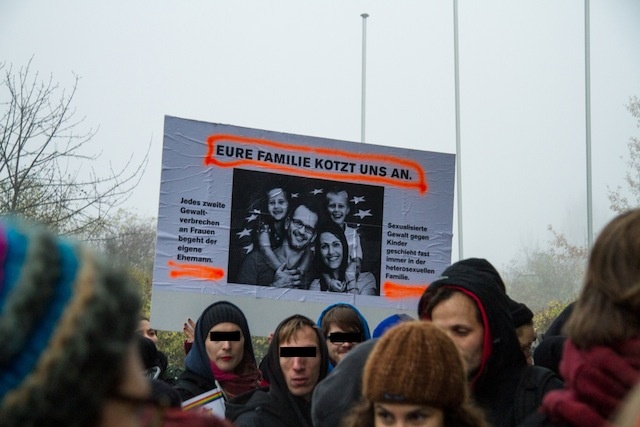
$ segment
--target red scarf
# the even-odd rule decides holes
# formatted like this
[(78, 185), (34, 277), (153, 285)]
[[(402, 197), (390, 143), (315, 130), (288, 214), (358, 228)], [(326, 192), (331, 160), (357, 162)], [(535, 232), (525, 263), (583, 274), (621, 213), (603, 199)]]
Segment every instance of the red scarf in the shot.
[(214, 376), (222, 388), (224, 392), (229, 399), (264, 385), (261, 373), (254, 363), (250, 362), (247, 354), (233, 372), (227, 372), (220, 370), (215, 363), (211, 361), (211, 368)]
[(554, 423), (565, 423), (572, 426), (583, 426), (604, 427), (611, 426), (609, 420), (629, 392), (640, 379), (640, 336), (610, 347), (599, 346), (586, 350), (577, 349), (570, 340), (566, 341), (560, 366), (560, 371), (565, 380), (565, 389), (549, 392), (543, 400), (542, 411), (549, 416)]

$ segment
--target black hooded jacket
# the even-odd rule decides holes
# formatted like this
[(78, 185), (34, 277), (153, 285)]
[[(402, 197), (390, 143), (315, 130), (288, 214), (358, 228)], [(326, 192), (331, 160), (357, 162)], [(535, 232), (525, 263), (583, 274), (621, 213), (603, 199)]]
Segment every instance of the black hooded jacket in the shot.
[[(492, 425), (504, 427), (513, 426), (517, 423), (514, 407), (519, 384), (527, 369), (527, 363), (519, 345), (511, 313), (511, 302), (501, 286), (501, 279), (491, 264), (487, 263), (491, 268), (486, 267), (481, 269), (462, 261), (452, 265), (444, 271), (442, 277), (431, 284), (427, 289), (421, 300), (422, 311), (428, 304), (429, 300), (440, 287), (447, 287), (457, 290), (472, 298), (480, 311), (485, 330), (482, 361), (479, 371), (469, 379), (473, 400), (485, 410)], [(563, 383), (559, 382), (553, 388), (561, 387)]]
[[(238, 427), (311, 427), (311, 402), (291, 394), (288, 389), (280, 364), (279, 355), (279, 338), (281, 326), (300, 314), (283, 320), (274, 333), (274, 337), (268, 350), (266, 357), (270, 374), (270, 387), (255, 390), (237, 397), (226, 403), (226, 418), (230, 420)], [(314, 327), (320, 346), (320, 355), (321, 359), (319, 381), (327, 377), (328, 355), (326, 344), (319, 329)]]

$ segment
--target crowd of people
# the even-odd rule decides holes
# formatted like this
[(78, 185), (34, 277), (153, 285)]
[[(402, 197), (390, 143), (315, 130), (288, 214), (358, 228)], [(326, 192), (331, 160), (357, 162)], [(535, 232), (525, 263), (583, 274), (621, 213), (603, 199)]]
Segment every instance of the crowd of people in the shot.
[[(592, 249), (580, 295), (553, 324), (533, 353), (532, 312), (522, 303), (511, 299), (497, 270), (486, 259), (472, 258), (456, 262), (428, 287), (416, 307), (416, 318), (397, 314), (384, 320), (371, 332), (366, 318), (355, 306), (341, 302), (325, 307), (316, 321), (296, 313), (276, 324), (265, 359), (256, 360), (247, 319), (240, 306), (224, 300), (216, 301), (183, 327), (187, 338), (184, 371), (175, 382), (162, 379), (167, 360), (157, 348), (157, 336), (148, 318), (140, 317), (140, 300), (128, 276), (82, 245), (66, 240), (38, 227), (11, 220), (0, 221), (0, 362), (0, 426), (286, 426), (290, 427), (423, 426), (433, 427), (538, 426), (638, 426), (640, 417), (640, 208), (617, 216), (601, 232)], [(549, 339), (554, 345), (542, 346)]]

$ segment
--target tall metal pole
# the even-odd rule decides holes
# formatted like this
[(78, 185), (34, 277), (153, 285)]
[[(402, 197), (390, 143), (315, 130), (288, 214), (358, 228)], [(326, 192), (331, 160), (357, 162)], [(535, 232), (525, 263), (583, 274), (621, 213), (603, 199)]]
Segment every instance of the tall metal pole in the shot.
[(459, 54), (458, 31), (458, 1), (454, 0), (454, 65), (455, 87), (455, 116), (456, 138), (456, 159), (457, 193), (458, 235), (458, 241), (459, 259), (463, 260), (463, 236), (462, 205), (462, 186), (461, 163), (460, 109), (459, 71)]
[(366, 23), (369, 16), (366, 12), (361, 14), (362, 20), (362, 78), (361, 101), (361, 142), (364, 143), (365, 141), (365, 124), (366, 116), (365, 112), (366, 98)]
[(588, 249), (591, 250), (593, 243), (593, 212), (592, 189), (592, 170), (591, 147), (591, 108), (590, 85), (590, 0), (585, 0), (585, 99), (586, 131), (586, 160), (587, 182), (587, 207)]

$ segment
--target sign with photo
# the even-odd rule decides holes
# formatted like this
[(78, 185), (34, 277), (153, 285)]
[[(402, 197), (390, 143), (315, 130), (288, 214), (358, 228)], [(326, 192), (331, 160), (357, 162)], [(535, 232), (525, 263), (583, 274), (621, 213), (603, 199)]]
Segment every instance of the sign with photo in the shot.
[(381, 306), (398, 299), (415, 298), (450, 264), (453, 214), (454, 155), (326, 139), (166, 117), (164, 138), (158, 230), (153, 282), (153, 289), (298, 301), (325, 301), (324, 294), (352, 294), (358, 304)]

